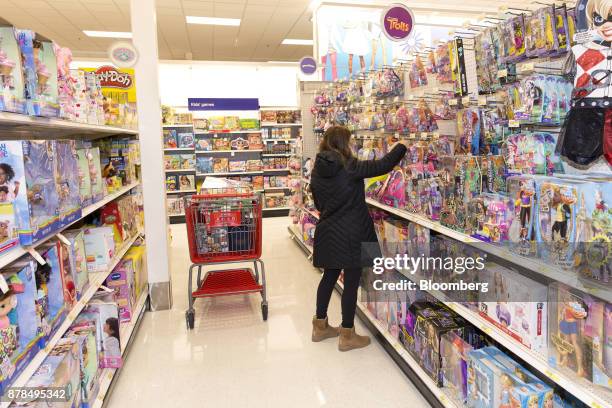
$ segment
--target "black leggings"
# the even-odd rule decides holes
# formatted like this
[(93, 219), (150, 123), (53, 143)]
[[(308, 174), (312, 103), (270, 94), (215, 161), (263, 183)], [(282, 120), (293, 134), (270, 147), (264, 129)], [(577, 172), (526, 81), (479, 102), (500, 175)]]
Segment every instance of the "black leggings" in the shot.
[[(344, 270), (344, 289), (341, 300), (342, 318), (342, 327), (347, 328), (352, 328), (354, 324), (354, 319), (355, 315), (358, 291), (362, 269), (360, 268), (349, 268)], [(341, 269), (325, 269), (317, 291), (317, 304), (316, 315), (318, 319), (323, 319), (327, 317), (328, 306), (336, 283), (340, 275)]]

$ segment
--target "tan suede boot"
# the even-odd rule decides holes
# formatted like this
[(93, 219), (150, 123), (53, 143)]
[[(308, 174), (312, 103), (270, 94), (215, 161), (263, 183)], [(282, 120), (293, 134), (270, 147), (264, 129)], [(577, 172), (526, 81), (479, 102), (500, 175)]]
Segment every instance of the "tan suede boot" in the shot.
[(312, 336), (312, 342), (319, 342), (328, 338), (337, 337), (339, 334), (338, 327), (329, 326), (327, 318), (323, 319), (317, 319), (315, 315), (312, 321), (313, 325)]
[(355, 328), (345, 328), (341, 326), (339, 328), (340, 335), (339, 339), (338, 350), (342, 352), (365, 347), (370, 344), (370, 338), (367, 336), (356, 335)]

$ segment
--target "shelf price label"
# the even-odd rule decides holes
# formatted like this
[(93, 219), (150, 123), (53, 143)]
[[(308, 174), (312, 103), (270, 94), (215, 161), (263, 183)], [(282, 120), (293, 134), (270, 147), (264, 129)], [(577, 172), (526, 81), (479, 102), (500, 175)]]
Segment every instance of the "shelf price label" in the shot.
[(457, 99), (450, 99), (448, 102), (449, 106), (456, 106), (458, 103)]
[(414, 133), (410, 133), (409, 138), (412, 139), (416, 139), (416, 134)]
[(520, 122), (517, 120), (510, 120), (508, 124), (509, 127), (512, 128), (519, 128), (520, 126)]
[(487, 100), (487, 96), (486, 95), (482, 95), (478, 97), (478, 106), (486, 106), (488, 102)]
[(470, 102), (470, 97), (468, 96), (464, 96), (462, 99), (462, 104), (464, 105), (468, 105)]
[(501, 69), (503, 70), (498, 70), (497, 76), (499, 79), (504, 78), (506, 78), (508, 76), (508, 72), (507, 69)]
[(421, 138), (423, 139), (427, 139), (428, 137), (428, 133), (426, 132), (422, 132), (421, 134)]

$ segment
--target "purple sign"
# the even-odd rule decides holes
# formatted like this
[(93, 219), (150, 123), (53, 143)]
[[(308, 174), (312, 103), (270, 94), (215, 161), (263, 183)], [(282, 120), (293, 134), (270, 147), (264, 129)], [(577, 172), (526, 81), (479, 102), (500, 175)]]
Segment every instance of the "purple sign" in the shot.
[(260, 107), (258, 98), (188, 98), (188, 111), (213, 111), (217, 110), (226, 111), (244, 111), (259, 110)]
[(414, 17), (411, 11), (406, 6), (399, 4), (391, 4), (382, 14), (382, 18), (381, 25), (386, 36), (393, 41), (398, 41), (405, 40), (412, 32), (414, 25)]
[(299, 63), (300, 69), (303, 74), (307, 75), (311, 75), (315, 73), (317, 69), (317, 63), (316, 61), (313, 57), (307, 56), (301, 59)]

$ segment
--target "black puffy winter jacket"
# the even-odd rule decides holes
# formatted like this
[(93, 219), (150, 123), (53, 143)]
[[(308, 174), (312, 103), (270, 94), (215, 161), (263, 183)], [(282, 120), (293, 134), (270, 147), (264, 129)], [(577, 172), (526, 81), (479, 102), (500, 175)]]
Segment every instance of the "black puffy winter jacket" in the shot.
[[(313, 263), (316, 267), (327, 268), (352, 268), (366, 266), (371, 266), (371, 258), (381, 255), (377, 245), (368, 245), (369, 250), (367, 255), (362, 255), (362, 243), (378, 243), (373, 223), (369, 214), (365, 199), (364, 179), (383, 175), (391, 171), (400, 161), (406, 153), (406, 147), (398, 143), (386, 156), (378, 160), (361, 161), (356, 159), (350, 159), (345, 165), (339, 153), (332, 151), (324, 151), (317, 155), (311, 178), (311, 188), (316, 207), (320, 214), (320, 219), (315, 229)], [(375, 248), (373, 253), (371, 247)]]

